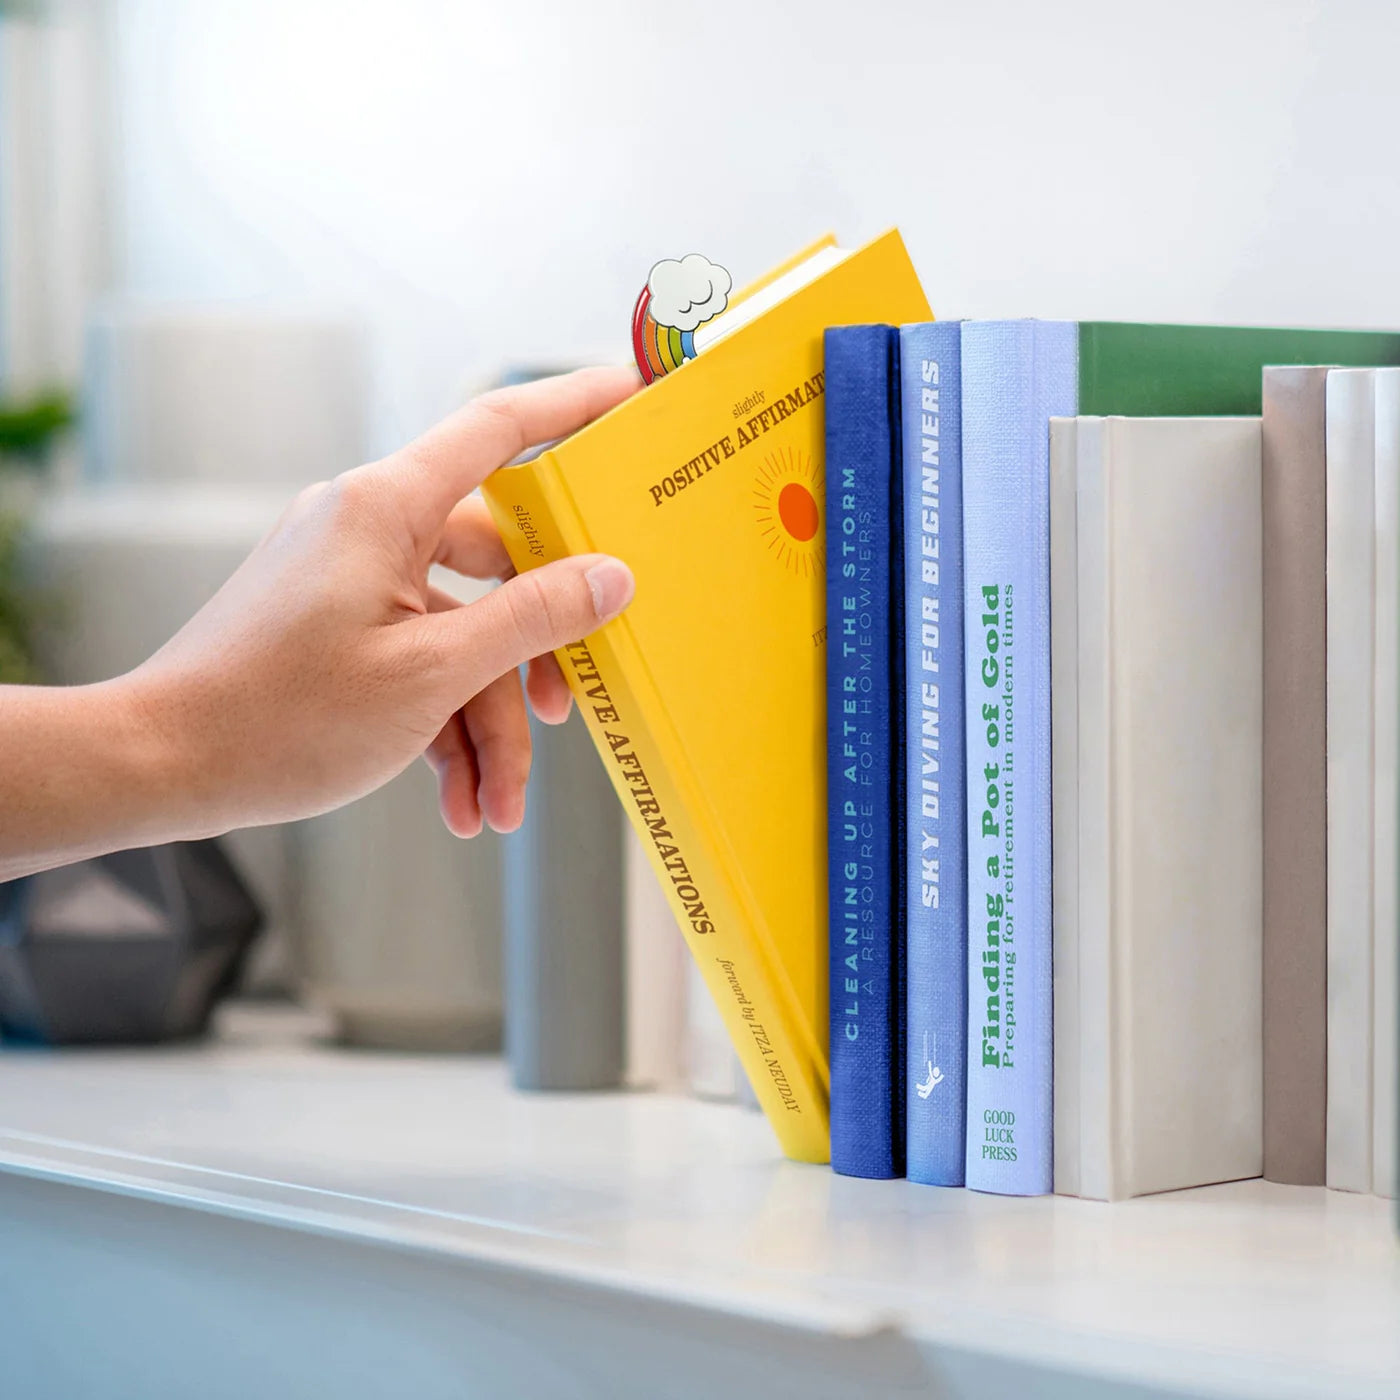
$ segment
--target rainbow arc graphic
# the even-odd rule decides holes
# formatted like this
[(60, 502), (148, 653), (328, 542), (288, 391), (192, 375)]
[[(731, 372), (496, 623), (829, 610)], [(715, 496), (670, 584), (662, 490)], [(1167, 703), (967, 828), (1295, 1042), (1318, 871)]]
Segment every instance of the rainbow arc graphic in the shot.
[(696, 357), (694, 331), (682, 331), (672, 326), (661, 326), (651, 315), (649, 309), (652, 298), (650, 287), (643, 287), (635, 305), (632, 320), (632, 334), (634, 354), (638, 368), (646, 383), (670, 373), (686, 361)]
[(733, 279), (727, 269), (700, 254), (692, 252), (679, 259), (664, 259), (654, 264), (633, 309), (631, 329), (635, 362), (646, 384), (666, 375), (697, 356), (720, 331), (720, 319), (727, 306)]

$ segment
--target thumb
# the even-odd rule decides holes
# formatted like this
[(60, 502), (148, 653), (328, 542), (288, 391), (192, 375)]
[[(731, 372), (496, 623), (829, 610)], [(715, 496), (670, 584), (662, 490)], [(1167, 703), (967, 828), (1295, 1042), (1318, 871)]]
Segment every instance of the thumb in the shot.
[(451, 705), (460, 706), (500, 676), (534, 658), (586, 636), (622, 612), (632, 600), (635, 584), (630, 570), (621, 560), (593, 553), (556, 561), (516, 576), (477, 601), (467, 606), (425, 616), (419, 624), (432, 635), (432, 647), (443, 660), (442, 675), (452, 690)]

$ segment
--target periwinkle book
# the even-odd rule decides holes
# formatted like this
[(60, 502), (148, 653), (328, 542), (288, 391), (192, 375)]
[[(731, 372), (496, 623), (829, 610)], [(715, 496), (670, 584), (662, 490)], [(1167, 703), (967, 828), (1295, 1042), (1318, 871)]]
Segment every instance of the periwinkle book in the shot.
[(952, 321), (905, 326), (900, 333), (904, 543), (904, 631), (905, 847), (903, 899), (906, 911), (906, 1169), (909, 1179), (931, 1185), (961, 1186), (965, 1178), (967, 934), (963, 687), (963, 557), (960, 323)]
[(1078, 327), (1071, 322), (965, 322), (962, 328), (963, 458), (968, 915), (968, 1057), (966, 1185), (1003, 1194), (1045, 1194), (1052, 1190), (1052, 1002), (1051, 973), (1049, 563), (1049, 418), (1075, 413)]
[(901, 534), (902, 462), (900, 450), (898, 331), (887, 324), (834, 327), (825, 333), (826, 416), (828, 849), (830, 972), (831, 1158), (833, 1169), (845, 1175), (884, 1178), (904, 1175), (903, 1009), (902, 882), (902, 601)]

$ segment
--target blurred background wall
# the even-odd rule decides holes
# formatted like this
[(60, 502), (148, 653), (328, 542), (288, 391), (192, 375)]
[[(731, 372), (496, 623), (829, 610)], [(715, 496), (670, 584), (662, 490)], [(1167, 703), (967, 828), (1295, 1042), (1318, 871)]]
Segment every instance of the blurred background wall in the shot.
[[(743, 278), (829, 226), (851, 241), (898, 222), (941, 314), (1111, 316), (1394, 324), (1400, 293), (1375, 281), (1400, 232), (1400, 184), (1391, 175), (1390, 134), (1400, 126), (1400, 89), (1391, 70), (1400, 12), (1389, 0), (1239, 0), (1154, 6), (1083, 0), (989, 4), (815, 0), (802, 4), (426, 0), (60, 0), (5, 7), (11, 15), (45, 10), (64, 37), (43, 53), (9, 22), (1, 74), (12, 128), (18, 88), (54, 86), (34, 104), (53, 129), (48, 173), (22, 176), (55, 206), (51, 232), (81, 282), (50, 288), (58, 324), (31, 333), (70, 371), (86, 293), (99, 289), (190, 301), (265, 298), (321, 301), (360, 312), (373, 331), (373, 450), (388, 448), (449, 405), (472, 367), (586, 351), (624, 353), (629, 302), (652, 259), (694, 247), (726, 261)], [(21, 276), (4, 277), (7, 300), (33, 299)], [(22, 369), (27, 354), (9, 339), (4, 363)]]
[(1400, 89), (1393, 70), (1400, 10), (1391, 0), (1237, 0), (1150, 5), (1111, 0), (974, 4), (955, 0), (658, 3), (654, 0), (394, 0), (111, 0), (110, 143), (113, 284), (127, 291), (186, 298), (311, 296), (355, 306), (374, 330), (373, 449), (386, 449), (445, 410), (471, 367), (585, 351), (625, 356), (630, 304), (653, 259), (699, 248), (745, 279), (830, 226), (849, 242), (899, 224), (939, 314), (1400, 324), (1400, 283), (1374, 278), (1393, 261), (1400, 221), (1391, 134), (1400, 129)]

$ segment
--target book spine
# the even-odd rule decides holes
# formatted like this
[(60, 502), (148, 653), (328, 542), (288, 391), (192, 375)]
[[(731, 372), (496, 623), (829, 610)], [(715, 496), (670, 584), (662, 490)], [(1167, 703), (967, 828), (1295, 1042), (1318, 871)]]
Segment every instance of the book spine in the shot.
[(693, 961), (687, 971), (686, 994), (686, 1034), (685, 1057), (686, 1088), (697, 1099), (736, 1103), (744, 1073), (727, 1028), (700, 969)]
[[(1062, 950), (1074, 945), (1066, 960), (1077, 975), (1073, 1024), (1066, 1029), (1076, 1040), (1077, 1079), (1070, 1091), (1077, 1102), (1079, 1189), (1073, 1193), (1089, 1199), (1112, 1200), (1121, 1196), (1123, 1177), (1115, 1118), (1127, 1124), (1131, 1103), (1115, 1093), (1116, 1063), (1121, 1051), (1120, 1022), (1128, 1012), (1117, 1004), (1127, 993), (1126, 981), (1120, 984), (1114, 908), (1118, 869), (1125, 849), (1113, 822), (1114, 782), (1119, 762), (1114, 676), (1115, 554), (1111, 543), (1117, 508), (1115, 483), (1121, 479), (1116, 462), (1118, 439), (1111, 418), (1080, 416), (1075, 422), (1075, 624), (1074, 687), (1076, 732), (1073, 749), (1076, 766), (1072, 801), (1076, 824), (1071, 846), (1052, 845), (1052, 883), (1073, 860), (1075, 924), (1060, 923), (1061, 905), (1053, 907), (1052, 943), (1056, 977), (1060, 970)], [(1062, 799), (1057, 762), (1052, 756), (1052, 800), (1057, 810)], [(1059, 1123), (1060, 1062), (1056, 1058), (1053, 1108)], [(1052, 719), (1058, 683), (1052, 657)], [(1066, 1042), (1056, 1022), (1056, 1051)], [(1061, 829), (1052, 823), (1052, 840)]]
[[(797, 1161), (826, 1162), (830, 1153), (827, 1087), (820, 1048), (805, 1025), (796, 994), (774, 951), (749, 931), (761, 927), (717, 841), (707, 840), (704, 802), (635, 645), (624, 615), (592, 635), (555, 653), (617, 794), (657, 876), (758, 1098), (786, 1155)], [(483, 492), (516, 569), (524, 570), (591, 549), (552, 452), (530, 463), (495, 473)]]
[(1263, 675), (1263, 1026), (1263, 1175), (1268, 1180), (1300, 1185), (1323, 1185), (1326, 1174), (1327, 1061), (1326, 524), (1325, 396), (1327, 369), (1319, 366), (1266, 367), (1262, 381)]
[(1397, 1001), (1400, 997), (1400, 873), (1396, 870), (1400, 848), (1400, 369), (1381, 369), (1376, 372), (1374, 390), (1376, 531), (1375, 696), (1375, 830), (1373, 990), (1373, 1152), (1372, 1191), (1380, 1196), (1400, 1197), (1400, 1181), (1397, 1177), (1397, 1100), (1400, 1096), (1400, 1042), (1397, 1038)]
[(1326, 385), (1327, 849), (1327, 995), (1328, 999), (1326, 1185), (1334, 1189), (1370, 1192), (1373, 1161), (1373, 1095), (1374, 747), (1375, 482), (1374, 375), (1369, 369), (1331, 370)]
[(626, 1031), (626, 1083), (630, 1088), (677, 1091), (685, 1087), (685, 1052), (687, 1040), (687, 979), (692, 962), (664, 892), (653, 875), (646, 852), (634, 830), (625, 829), (623, 859)]
[(1052, 1189), (1052, 1026), (1049, 606), (1049, 417), (1076, 413), (1077, 327), (1072, 322), (964, 322), (962, 340), (966, 742), (968, 785), (968, 1095), (966, 1179), (970, 1188), (1006, 1194), (1044, 1194)]
[(906, 1168), (909, 1179), (932, 1185), (961, 1186), (965, 1176), (967, 981), (966, 812), (963, 704), (963, 571), (960, 325), (951, 321), (904, 327), (900, 337), (900, 364), (904, 516), (904, 633), (905, 847), (903, 900), (906, 911)]
[(828, 807), (832, 1165), (841, 1174), (875, 1178), (901, 1177), (904, 1171), (903, 1015), (900, 889), (902, 885), (901, 726), (893, 722), (895, 696), (902, 696), (902, 640), (895, 605), (902, 591), (897, 331), (884, 325), (829, 328), (824, 341), (826, 380)]
[[(1050, 425), (1050, 541), (1052, 732), (1053, 1115), (1053, 1183), (1056, 1194), (1079, 1196), (1083, 1191), (1081, 1137), (1083, 1103), (1091, 1097), (1085, 1084), (1090, 1058), (1082, 1055), (1080, 964), (1080, 700), (1081, 630), (1079, 622), (1079, 462), (1082, 429), (1085, 448), (1098, 444), (1101, 419), (1054, 419)], [(1107, 741), (1101, 730), (1090, 737), (1096, 748)]]

